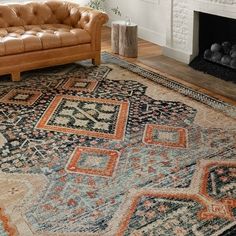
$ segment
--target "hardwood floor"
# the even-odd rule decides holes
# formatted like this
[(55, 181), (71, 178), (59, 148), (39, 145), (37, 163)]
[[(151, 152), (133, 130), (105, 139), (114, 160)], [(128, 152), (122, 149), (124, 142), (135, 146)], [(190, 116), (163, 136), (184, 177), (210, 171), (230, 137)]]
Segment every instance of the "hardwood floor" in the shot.
[[(212, 96), (220, 99), (230, 103), (236, 106), (236, 84), (231, 83), (200, 72), (193, 69), (187, 65), (162, 55), (161, 47), (155, 44), (139, 39), (138, 44), (138, 58), (125, 58), (120, 56), (116, 54), (115, 55), (126, 60), (146, 68), (159, 73), (169, 75), (172, 79), (188, 86), (194, 89), (208, 94)], [(102, 50), (106, 51), (111, 53), (111, 31), (109, 27), (104, 27), (102, 33)]]

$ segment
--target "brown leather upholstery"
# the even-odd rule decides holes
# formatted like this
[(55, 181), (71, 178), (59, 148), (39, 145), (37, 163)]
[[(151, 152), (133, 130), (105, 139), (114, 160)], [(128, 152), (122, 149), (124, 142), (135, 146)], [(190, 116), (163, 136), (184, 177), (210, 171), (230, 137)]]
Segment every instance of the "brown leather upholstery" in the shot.
[[(0, 65), (1, 67), (2, 58), (9, 55), (14, 55), (42, 50), (47, 50), (84, 44), (90, 44), (91, 51), (90, 55), (100, 52), (101, 46), (101, 42), (100, 38), (102, 25), (107, 22), (108, 18), (106, 14), (87, 7), (80, 7), (78, 4), (66, 1), (50, 0), (51, 1), (39, 2), (33, 2), (17, 4), (0, 4)], [(90, 57), (94, 59), (99, 55), (95, 55)], [(81, 54), (86, 52), (77, 52)]]
[(44, 25), (31, 25), (25, 26), (11, 27), (3, 29), (0, 29), (0, 56), (14, 54), (31, 51), (54, 48), (69, 46), (91, 42), (91, 37), (89, 33), (85, 30), (78, 28), (73, 28), (67, 25), (57, 24), (46, 24)]

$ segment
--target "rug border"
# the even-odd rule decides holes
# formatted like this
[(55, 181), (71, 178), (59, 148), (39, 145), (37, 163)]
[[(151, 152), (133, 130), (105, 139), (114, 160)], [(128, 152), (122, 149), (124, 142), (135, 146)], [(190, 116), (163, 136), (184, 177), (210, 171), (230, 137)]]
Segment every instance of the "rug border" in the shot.
[(185, 85), (157, 72), (155, 72), (150, 69), (143, 68), (142, 66), (135, 64), (124, 59), (122, 59), (117, 56), (103, 50), (102, 55), (102, 63), (112, 63), (117, 65), (141, 76), (145, 78), (155, 82), (165, 87), (175, 91), (183, 95), (209, 106), (214, 109), (222, 112), (226, 115), (232, 118), (236, 118), (236, 106), (230, 104), (217, 98), (211, 96), (202, 92), (196, 90)]

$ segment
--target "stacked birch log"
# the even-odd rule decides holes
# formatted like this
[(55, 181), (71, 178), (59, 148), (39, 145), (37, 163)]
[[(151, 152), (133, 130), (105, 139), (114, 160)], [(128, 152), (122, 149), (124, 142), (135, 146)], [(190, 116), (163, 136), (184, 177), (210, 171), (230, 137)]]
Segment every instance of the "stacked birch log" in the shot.
[(111, 38), (112, 46), (112, 52), (127, 57), (137, 57), (138, 53), (138, 45), (137, 32), (138, 28), (137, 25), (130, 22), (120, 21), (116, 21), (112, 23), (112, 34)]

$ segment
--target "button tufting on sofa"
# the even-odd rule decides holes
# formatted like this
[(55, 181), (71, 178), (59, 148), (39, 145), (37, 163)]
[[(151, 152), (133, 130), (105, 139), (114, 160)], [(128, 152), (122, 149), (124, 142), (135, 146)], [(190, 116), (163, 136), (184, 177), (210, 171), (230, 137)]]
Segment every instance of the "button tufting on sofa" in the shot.
[(0, 75), (4, 74), (11, 73), (13, 80), (19, 80), (20, 72), (26, 70), (71, 62), (83, 59), (91, 58), (94, 64), (100, 64), (101, 36), (101, 26), (108, 21), (108, 17), (105, 13), (86, 7), (81, 7), (75, 3), (63, 1), (52, 0), (41, 2), (29, 2), (20, 4), (0, 4)]

